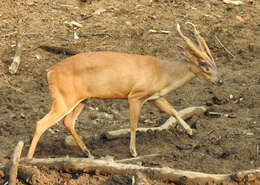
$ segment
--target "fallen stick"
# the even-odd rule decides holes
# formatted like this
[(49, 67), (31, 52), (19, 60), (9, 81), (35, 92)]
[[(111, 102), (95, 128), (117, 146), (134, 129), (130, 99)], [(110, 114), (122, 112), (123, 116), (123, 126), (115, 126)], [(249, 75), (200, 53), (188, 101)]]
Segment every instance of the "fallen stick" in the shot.
[(9, 172), (9, 178), (8, 185), (14, 185), (16, 184), (16, 180), (17, 176), (18, 166), (20, 159), (21, 154), (24, 143), (21, 141), (19, 141), (13, 153), (11, 162), (11, 166)]
[[(193, 116), (194, 115), (200, 115), (206, 112), (206, 108), (202, 106), (200, 107), (191, 107), (184, 109), (180, 111), (179, 112), (180, 117), (185, 120)], [(149, 130), (156, 131), (160, 131), (169, 129), (173, 124), (177, 123), (177, 121), (174, 117), (170, 117), (164, 124), (159, 127), (143, 128), (137, 128), (137, 132), (146, 132)], [(121, 137), (130, 133), (130, 129), (121, 129), (119, 130), (113, 131), (109, 131), (104, 133), (103, 136), (108, 139), (112, 139), (116, 138)]]
[(155, 179), (169, 180), (175, 183), (186, 184), (221, 184), (238, 184), (235, 182), (248, 182), (250, 185), (250, 182), (256, 184), (260, 182), (260, 170), (253, 170), (241, 171), (237, 173), (231, 174), (209, 174), (205, 173), (182, 170), (173, 169), (168, 167), (161, 168), (153, 167), (146, 167), (137, 165), (120, 163), (104, 160), (99, 160), (84, 158), (58, 158), (38, 159), (35, 158), (31, 159), (22, 159), (19, 165), (30, 165), (39, 167), (43, 166), (56, 169), (57, 170), (82, 170), (86, 172), (96, 170), (103, 173), (100, 174), (105, 174), (129, 176), (135, 176), (138, 172), (143, 174), (150, 178)]
[(12, 63), (9, 68), (9, 72), (12, 74), (15, 74), (17, 71), (21, 61), (21, 45), (22, 47), (21, 41), (19, 38), (16, 42), (16, 50), (14, 58)]
[(52, 53), (61, 54), (72, 56), (77, 54), (81, 52), (77, 51), (76, 51), (69, 49), (61, 47), (51, 46), (43, 45), (38, 47), (44, 50)]

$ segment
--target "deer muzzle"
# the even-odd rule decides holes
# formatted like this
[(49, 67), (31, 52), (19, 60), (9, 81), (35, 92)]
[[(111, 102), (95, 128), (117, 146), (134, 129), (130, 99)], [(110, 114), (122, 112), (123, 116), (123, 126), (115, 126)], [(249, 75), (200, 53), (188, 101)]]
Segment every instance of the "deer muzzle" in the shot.
[(217, 81), (217, 85), (220, 86), (224, 83), (222, 79), (220, 79)]

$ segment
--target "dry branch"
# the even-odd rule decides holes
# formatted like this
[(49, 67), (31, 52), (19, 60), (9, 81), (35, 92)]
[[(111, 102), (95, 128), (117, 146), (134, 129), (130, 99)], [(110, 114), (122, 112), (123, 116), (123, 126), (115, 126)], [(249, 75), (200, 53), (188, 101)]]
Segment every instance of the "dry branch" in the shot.
[[(180, 111), (179, 112), (180, 117), (185, 120), (193, 116), (194, 115), (200, 115), (206, 112), (206, 108), (202, 106), (200, 107), (191, 107), (184, 109)], [(146, 132), (149, 130), (156, 131), (160, 131), (169, 129), (173, 124), (177, 123), (177, 121), (174, 117), (170, 117), (164, 124), (159, 127), (145, 128), (137, 128), (137, 131), (142, 132)], [(112, 139), (116, 138), (121, 137), (130, 133), (130, 129), (122, 129), (114, 131), (109, 131), (103, 134), (108, 139)]]
[(44, 50), (52, 53), (61, 54), (72, 56), (77, 54), (81, 52), (77, 51), (75, 51), (67, 48), (52, 46), (43, 45), (38, 47)]
[(9, 72), (12, 74), (15, 74), (17, 71), (21, 61), (21, 48), (22, 44), (20, 39), (19, 38), (16, 42), (16, 50), (14, 58), (12, 63), (9, 68)]
[(9, 180), (8, 184), (11, 185), (15, 185), (16, 183), (17, 174), (18, 166), (20, 159), (21, 154), (24, 143), (21, 141), (19, 141), (16, 147), (12, 156), (11, 165), (11, 167), (9, 171)]
[(114, 174), (126, 176), (133, 176), (140, 172), (150, 178), (155, 179), (169, 180), (176, 183), (185, 184), (207, 184), (205, 183), (214, 184), (218, 184), (222, 183), (227, 184), (236, 184), (237, 181), (249, 182), (260, 182), (260, 170), (253, 170), (243, 171), (233, 174), (211, 174), (189, 171), (173, 169), (166, 167), (163, 168), (147, 167), (137, 165), (120, 163), (104, 160), (97, 160), (85, 158), (50, 158), (46, 159), (30, 159), (32, 160), (24, 159), (20, 161), (21, 165), (29, 166), (27, 165), (42, 167), (40, 166), (45, 166), (50, 168), (66, 170), (71, 169), (69, 170), (98, 171), (103, 173), (101, 174)]

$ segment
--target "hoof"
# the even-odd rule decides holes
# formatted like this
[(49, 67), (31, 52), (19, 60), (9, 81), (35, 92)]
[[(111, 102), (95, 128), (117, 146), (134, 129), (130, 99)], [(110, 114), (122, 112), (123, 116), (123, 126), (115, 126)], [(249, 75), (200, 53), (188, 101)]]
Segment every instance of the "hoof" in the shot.
[(87, 155), (89, 159), (94, 159), (94, 156), (89, 153)]
[(136, 151), (134, 151), (130, 150), (131, 156), (133, 157), (137, 157), (137, 155), (138, 155)]
[(191, 128), (186, 130), (189, 136), (192, 136), (193, 134), (193, 130)]

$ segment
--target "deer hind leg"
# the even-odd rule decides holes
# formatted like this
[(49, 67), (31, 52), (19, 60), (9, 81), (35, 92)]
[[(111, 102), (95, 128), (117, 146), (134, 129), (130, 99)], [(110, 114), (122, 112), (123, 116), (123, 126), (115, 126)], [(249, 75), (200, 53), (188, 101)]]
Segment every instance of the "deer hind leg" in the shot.
[(144, 102), (137, 99), (129, 99), (128, 102), (129, 102), (129, 106), (130, 122), (130, 152), (133, 157), (135, 157), (137, 156), (136, 147), (136, 130), (139, 119), (140, 114), (142, 106)]
[(79, 115), (83, 109), (84, 108), (84, 104), (80, 103), (75, 107), (73, 111), (66, 115), (65, 119), (64, 120), (64, 124), (68, 131), (70, 132), (77, 144), (83, 152), (87, 154), (88, 156), (92, 158), (92, 156), (90, 152), (84, 143), (80, 138), (76, 131), (74, 125), (75, 127), (76, 120)]
[(75, 105), (76, 107), (78, 103), (71, 104), (71, 106), (64, 106), (64, 104), (58, 103), (63, 101), (54, 101), (54, 102), (49, 113), (40, 120), (38, 121), (36, 125), (35, 130), (31, 144), (27, 155), (28, 158), (32, 158), (34, 154), (37, 144), (41, 136), (45, 131), (46, 130), (52, 126), (60, 120), (67, 114), (74, 109)]
[(190, 127), (178, 114), (178, 113), (174, 108), (166, 99), (161, 97), (161, 98), (154, 100), (153, 100), (149, 102), (157, 106), (158, 108), (172, 116), (176, 118), (181, 125), (189, 135), (192, 135), (193, 130)]

